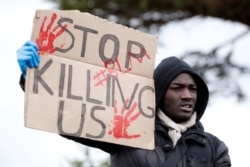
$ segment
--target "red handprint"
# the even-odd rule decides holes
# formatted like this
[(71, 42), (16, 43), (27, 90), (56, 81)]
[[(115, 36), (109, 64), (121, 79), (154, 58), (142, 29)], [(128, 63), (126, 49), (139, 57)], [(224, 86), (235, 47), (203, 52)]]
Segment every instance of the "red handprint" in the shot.
[(125, 112), (125, 109), (129, 101), (128, 98), (125, 102), (125, 103), (122, 108), (121, 113), (118, 113), (117, 106), (117, 101), (115, 101), (114, 114), (114, 125), (113, 129), (109, 131), (109, 134), (114, 136), (116, 138), (124, 138), (128, 139), (133, 138), (137, 138), (141, 136), (140, 134), (136, 134), (130, 135), (127, 133), (127, 130), (130, 125), (131, 122), (135, 120), (139, 117), (141, 113), (139, 112), (138, 112), (133, 115), (132, 115), (134, 112), (137, 106), (137, 103), (134, 103), (130, 109), (129, 108), (128, 112)]
[[(53, 14), (49, 23), (46, 29), (47, 30), (44, 30), (44, 26), (46, 19), (47, 21), (47, 17), (46, 15), (41, 25), (38, 38), (37, 37), (36, 42), (39, 48), (39, 53), (51, 53), (55, 52), (55, 48), (54, 43), (55, 39), (63, 33), (67, 27), (67, 24), (64, 25), (63, 28), (60, 28), (58, 25), (56, 26), (52, 29), (52, 25), (53, 25), (57, 17), (56, 13), (53, 13)], [(63, 46), (62, 44), (61, 47)]]

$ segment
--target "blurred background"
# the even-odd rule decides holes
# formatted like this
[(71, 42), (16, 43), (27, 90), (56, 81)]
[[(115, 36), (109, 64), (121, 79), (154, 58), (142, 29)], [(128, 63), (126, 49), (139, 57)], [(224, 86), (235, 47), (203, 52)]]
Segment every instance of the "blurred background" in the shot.
[(1, 48), (0, 61), (0, 74), (1, 78), (0, 95), (1, 99), (0, 108), (1, 115), (0, 120), (0, 167), (25, 167), (29, 166), (42, 167), (109, 167), (109, 155), (97, 149), (89, 148), (78, 144), (51, 133), (24, 128), (24, 94), (18, 85), (20, 73), (16, 58), (16, 50), (29, 40), (31, 35), (33, 18), (36, 9), (76, 9), (96, 15), (114, 22), (152, 34), (159, 37), (158, 49), (156, 57), (156, 65), (164, 58), (170, 56), (176, 56), (185, 60), (201, 73), (208, 84), (210, 91), (210, 101), (205, 114), (201, 120), (207, 131), (216, 135), (228, 145), (233, 167), (248, 166), (248, 151), (250, 147), (249, 125), (250, 111), (250, 91), (249, 87), (250, 79), (250, 33), (249, 29), (250, 21), (250, 0), (227, 0), (223, 1), (213, 0), (163, 0), (49, 0), (0, 0), (0, 19), (1, 23), (0, 34), (0, 44)]

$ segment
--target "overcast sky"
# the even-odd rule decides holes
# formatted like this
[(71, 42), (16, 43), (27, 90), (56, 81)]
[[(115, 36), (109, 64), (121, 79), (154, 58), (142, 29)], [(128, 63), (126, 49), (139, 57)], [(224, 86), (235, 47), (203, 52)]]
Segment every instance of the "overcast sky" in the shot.
[[(14, 0), (8, 1), (0, 0), (0, 16), (1, 20), (0, 43), (1, 48), (0, 61), (1, 66), (0, 73), (1, 80), (0, 93), (1, 100), (0, 107), (1, 116), (0, 119), (0, 132), (1, 136), (0, 143), (0, 166), (5, 167), (25, 167), (29, 166), (42, 167), (67, 167), (65, 159), (71, 159), (81, 157), (81, 150), (78, 145), (55, 134), (29, 129), (24, 127), (24, 114), (23, 112), (24, 94), (18, 85), (20, 71), (16, 59), (16, 50), (26, 41), (30, 38), (32, 25), (32, 20), (36, 9), (50, 9), (55, 6), (42, 0)], [(184, 22), (174, 23), (166, 25), (159, 36), (159, 41), (164, 43), (164, 47), (159, 47), (158, 49), (156, 65), (165, 56), (179, 55), (186, 51), (198, 48), (204, 51), (208, 51), (215, 46), (236, 35), (246, 30), (245, 26), (240, 24), (222, 21), (217, 19), (210, 18), (203, 20), (197, 17)], [(250, 148), (250, 139), (248, 129), (249, 125), (250, 111), (249, 98), (246, 102), (240, 103), (236, 103), (234, 98), (216, 97), (208, 107), (202, 121), (206, 130), (216, 135), (228, 144), (232, 161), (234, 167), (244, 166), (248, 163), (248, 151)], [(234, 59), (238, 62), (249, 66), (250, 61), (249, 57), (250, 51), (249, 47), (250, 39), (250, 34), (237, 42), (234, 48)], [(239, 79), (250, 97), (250, 90), (246, 89), (249, 84), (250, 78), (249, 76)], [(100, 160), (107, 157), (107, 155), (96, 149), (91, 152)]]

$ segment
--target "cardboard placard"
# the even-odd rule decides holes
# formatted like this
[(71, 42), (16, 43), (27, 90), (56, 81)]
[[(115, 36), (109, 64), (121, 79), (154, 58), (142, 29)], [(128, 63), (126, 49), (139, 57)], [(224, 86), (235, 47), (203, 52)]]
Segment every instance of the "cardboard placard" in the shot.
[(124, 26), (113, 23), (90, 14), (77, 11), (43, 10), (37, 10), (34, 19), (32, 35), (31, 39), (38, 44), (41, 61), (37, 69), (29, 69), (27, 74), (26, 83), (25, 106), (25, 127), (61, 134), (69, 135), (135, 147), (149, 149), (154, 149), (154, 128), (155, 106), (154, 84), (152, 78), (154, 67), (157, 41), (156, 37)]

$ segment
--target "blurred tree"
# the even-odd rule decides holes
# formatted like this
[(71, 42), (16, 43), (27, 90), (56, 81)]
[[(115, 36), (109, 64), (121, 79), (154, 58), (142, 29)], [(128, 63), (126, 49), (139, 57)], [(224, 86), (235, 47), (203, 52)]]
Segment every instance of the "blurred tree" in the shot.
[[(232, 79), (231, 73), (237, 71), (241, 74), (249, 74), (250, 72), (249, 68), (232, 62), (233, 49), (225, 55), (221, 56), (218, 53), (221, 48), (226, 45), (232, 45), (239, 39), (248, 33), (249, 33), (250, 19), (250, 11), (248, 8), (250, 5), (250, 0), (226, 0), (222, 1), (214, 0), (49, 0), (57, 3), (59, 9), (77, 9), (83, 12), (88, 12), (98, 16), (123, 25), (151, 33), (153, 33), (160, 27), (172, 21), (179, 21), (199, 15), (203, 17), (210, 16), (226, 20), (229, 20), (245, 24), (248, 28), (246, 32), (243, 32), (231, 40), (227, 41), (223, 44), (214, 48), (208, 53), (203, 53), (200, 51), (193, 51), (179, 56), (185, 60), (191, 57), (197, 59), (194, 62), (193, 66), (200, 71), (207, 82), (213, 86), (212, 92), (219, 93), (224, 92), (226, 96), (231, 95), (236, 96), (239, 101), (243, 100), (245, 96), (244, 92), (236, 81)], [(211, 73), (218, 78), (215, 82), (207, 78), (208, 73)]]
[(154, 25), (159, 26), (173, 20), (177, 20), (189, 18), (196, 15), (217, 17), (218, 18), (240, 22), (249, 26), (250, 24), (250, 12), (249, 8), (250, 4), (250, 1), (246, 0), (236, 1), (238, 0), (225, 0), (223, 1), (213, 0), (149, 0), (85, 0), (50, 0), (57, 3), (58, 3), (60, 9), (77, 9), (83, 12), (88, 12), (103, 18), (105, 18), (120, 24), (135, 28), (141, 28), (139, 27), (149, 28)]

